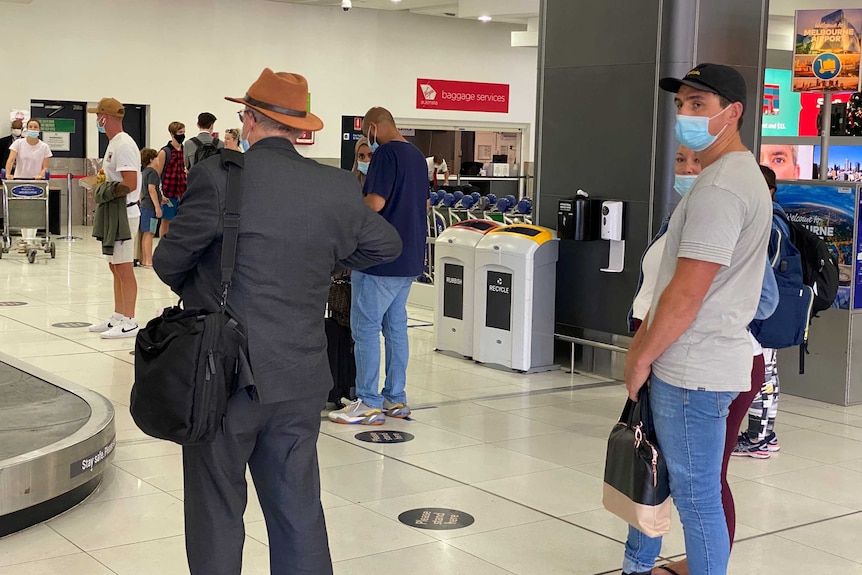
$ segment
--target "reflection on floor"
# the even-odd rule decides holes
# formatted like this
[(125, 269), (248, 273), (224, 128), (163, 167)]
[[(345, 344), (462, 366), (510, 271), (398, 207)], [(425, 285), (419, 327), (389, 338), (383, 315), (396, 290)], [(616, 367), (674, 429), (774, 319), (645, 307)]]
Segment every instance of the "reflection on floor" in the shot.
[[(430, 313), (411, 309), (409, 393), (416, 410), (413, 422), (392, 422), (374, 431), (407, 431), (416, 437), (408, 443), (366, 444), (353, 438), (361, 429), (324, 422), (319, 443), (322, 483), (335, 572), (339, 575), (436, 574), (519, 575), (619, 573), (626, 527), (600, 507), (605, 439), (622, 406), (626, 392), (616, 383), (562, 372), (525, 376), (498, 372), (434, 353)], [(118, 448), (102, 488), (82, 506), (45, 524), (0, 541), (0, 575), (110, 575), (184, 575), (181, 455), (176, 445), (149, 439), (135, 428), (127, 410), (132, 374), (131, 340), (105, 341), (81, 328), (55, 328), (52, 323), (101, 320), (112, 312), (110, 275), (93, 239), (71, 245), (59, 243), (58, 259), (29, 265), (22, 258), (4, 257), (0, 263), (0, 301), (27, 301), (26, 307), (0, 307), (0, 349), (109, 397), (117, 407)], [(817, 565), (817, 571), (862, 574), (858, 549), (862, 525), (862, 406), (842, 408), (786, 396), (782, 398), (778, 429), (782, 450), (767, 461), (733, 460), (731, 470), (739, 521), (730, 574), (783, 575)], [(469, 513), (476, 521), (462, 530), (419, 530), (399, 523), (400, 513), (417, 508), (450, 508)], [(268, 574), (265, 525), (253, 490), (247, 511), (246, 574)], [(174, 300), (151, 270), (139, 270), (139, 316), (143, 321)], [(662, 550), (666, 558), (684, 552), (681, 528), (676, 523)]]

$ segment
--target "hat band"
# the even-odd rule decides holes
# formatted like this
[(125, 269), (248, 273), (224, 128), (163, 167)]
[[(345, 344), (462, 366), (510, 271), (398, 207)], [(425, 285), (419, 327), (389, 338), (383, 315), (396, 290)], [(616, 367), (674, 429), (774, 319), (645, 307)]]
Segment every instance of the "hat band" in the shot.
[(244, 101), (249, 105), (265, 109), (277, 113), (294, 117), (303, 118), (307, 117), (307, 112), (293, 109), (276, 106), (253, 98), (247, 93), (245, 96)]

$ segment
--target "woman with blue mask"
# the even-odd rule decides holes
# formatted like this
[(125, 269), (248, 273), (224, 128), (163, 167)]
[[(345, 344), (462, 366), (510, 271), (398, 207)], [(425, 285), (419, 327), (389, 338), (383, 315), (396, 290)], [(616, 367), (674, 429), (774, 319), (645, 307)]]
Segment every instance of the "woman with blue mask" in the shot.
[[(49, 146), (40, 139), (41, 125), (37, 119), (31, 119), (27, 123), (24, 133), (26, 137), (15, 140), (9, 148), (9, 155), (5, 166), (8, 179), (45, 179), (52, 152)], [(12, 169), (14, 164), (14, 174)]]
[(352, 171), (357, 177), (361, 188), (364, 186), (365, 181), (373, 154), (371, 147), (367, 138), (363, 136), (355, 143), (355, 157)]

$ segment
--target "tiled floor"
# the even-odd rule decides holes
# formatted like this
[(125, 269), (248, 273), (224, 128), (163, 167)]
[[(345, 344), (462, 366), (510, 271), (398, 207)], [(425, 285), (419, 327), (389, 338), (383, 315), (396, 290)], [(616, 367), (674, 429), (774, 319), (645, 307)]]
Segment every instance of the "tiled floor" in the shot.
[[(526, 376), (500, 372), (434, 353), (430, 312), (411, 308), (409, 388), (415, 421), (387, 421), (386, 429), (408, 431), (416, 437), (409, 443), (386, 445), (362, 443), (353, 437), (360, 429), (323, 422), (319, 446), (323, 495), (336, 574), (341, 575), (434, 574), (519, 575), (619, 573), (626, 526), (602, 509), (600, 492), (606, 436), (626, 396), (620, 383), (560, 372)], [(127, 411), (132, 374), (131, 340), (104, 341), (83, 329), (54, 328), (51, 324), (67, 321), (95, 322), (113, 311), (110, 275), (93, 239), (70, 245), (60, 242), (57, 259), (30, 264), (12, 254), (0, 259), (0, 301), (28, 302), (22, 307), (0, 307), (0, 350), (101, 393), (115, 404), (119, 445), (100, 489), (81, 506), (50, 522), (0, 540), (0, 575), (171, 575), (188, 573), (184, 555), (180, 448), (147, 437), (136, 428)], [(842, 408), (787, 396), (782, 398), (778, 430), (783, 450), (767, 461), (733, 460), (731, 470), (739, 521), (730, 574), (784, 575), (808, 571), (862, 574), (862, 407)], [(475, 523), (459, 531), (426, 531), (405, 526), (396, 520), (401, 512), (418, 507), (450, 507), (474, 515)], [(244, 574), (268, 574), (266, 529), (253, 489), (248, 510)], [(151, 271), (138, 269), (140, 321), (144, 321), (174, 299)], [(677, 522), (664, 544), (665, 557), (684, 553), (683, 533)]]

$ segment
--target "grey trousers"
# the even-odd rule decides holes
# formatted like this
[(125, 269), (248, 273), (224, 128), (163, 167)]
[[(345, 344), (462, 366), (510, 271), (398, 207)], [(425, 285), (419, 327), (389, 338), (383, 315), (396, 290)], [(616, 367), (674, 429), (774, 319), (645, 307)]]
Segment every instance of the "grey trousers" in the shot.
[(250, 470), (264, 515), (269, 539), (270, 571), (273, 575), (332, 575), (332, 570), (325, 521), (320, 500), (320, 482), (316, 447), (320, 424), (320, 415), (325, 399), (262, 405), (250, 398), (246, 390), (241, 389), (229, 400), (224, 429), (211, 444), (183, 447), (185, 531), (187, 558), (192, 575), (240, 575), (245, 534), (243, 515), (247, 500), (246, 465)]

